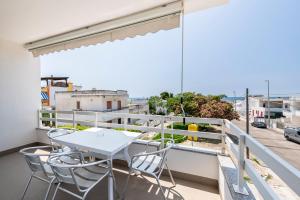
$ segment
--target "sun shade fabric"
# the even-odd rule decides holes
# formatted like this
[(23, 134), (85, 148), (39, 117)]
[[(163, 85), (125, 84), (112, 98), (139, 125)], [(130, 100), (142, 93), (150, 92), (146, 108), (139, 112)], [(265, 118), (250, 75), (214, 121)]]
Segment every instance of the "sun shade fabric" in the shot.
[(41, 93), (41, 99), (44, 100), (48, 100), (49, 98), (47, 94), (48, 93), (42, 92)]
[(38, 56), (50, 53), (57, 52), (64, 50), (73, 49), (78, 48), (84, 46), (94, 45), (107, 42), (108, 41), (122, 40), (128, 38), (132, 38), (138, 35), (142, 36), (148, 33), (153, 33), (157, 32), (161, 30), (169, 30), (180, 26), (180, 13), (175, 14), (171, 14), (166, 16), (156, 18), (125, 26), (116, 28), (106, 31), (77, 38), (73, 38), (73, 39), (44, 46), (32, 49), (28, 49), (33, 53), (34, 56)]

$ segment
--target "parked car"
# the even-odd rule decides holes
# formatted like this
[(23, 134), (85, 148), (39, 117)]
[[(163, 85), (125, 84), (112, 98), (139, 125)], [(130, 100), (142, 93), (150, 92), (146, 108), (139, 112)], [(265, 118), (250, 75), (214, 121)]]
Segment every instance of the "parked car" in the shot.
[(300, 127), (296, 128), (285, 128), (284, 131), (284, 137), (288, 140), (292, 140), (300, 143)]
[(265, 122), (255, 121), (250, 124), (254, 127), (261, 128), (267, 128), (266, 123)]

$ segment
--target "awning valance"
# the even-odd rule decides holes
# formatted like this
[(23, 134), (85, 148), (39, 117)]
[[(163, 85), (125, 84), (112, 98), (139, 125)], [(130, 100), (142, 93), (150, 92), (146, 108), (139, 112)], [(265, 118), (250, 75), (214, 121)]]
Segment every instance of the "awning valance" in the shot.
[(167, 30), (179, 27), (180, 23), (180, 13), (183, 5), (179, 2), (175, 2), (167, 5), (151, 9), (123, 17), (80, 29), (34, 42), (29, 43), (24, 46), (35, 55), (33, 56), (37, 56), (59, 51), (77, 48), (102, 43), (109, 41), (122, 40), (129, 37), (134, 37), (138, 35), (144, 35), (151, 32), (152, 33), (162, 30)]

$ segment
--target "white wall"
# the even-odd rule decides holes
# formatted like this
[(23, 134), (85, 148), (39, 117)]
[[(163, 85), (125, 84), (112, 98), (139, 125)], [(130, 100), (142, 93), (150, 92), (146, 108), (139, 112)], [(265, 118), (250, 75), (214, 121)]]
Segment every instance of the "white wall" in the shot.
[(40, 106), (40, 67), (39, 58), (35, 58), (26, 50), (21, 45), (6, 41), (0, 39), (0, 93), (1, 91), (0, 102), (0, 151), (1, 151), (31, 143), (36, 141), (35, 129), (37, 126), (37, 111)]

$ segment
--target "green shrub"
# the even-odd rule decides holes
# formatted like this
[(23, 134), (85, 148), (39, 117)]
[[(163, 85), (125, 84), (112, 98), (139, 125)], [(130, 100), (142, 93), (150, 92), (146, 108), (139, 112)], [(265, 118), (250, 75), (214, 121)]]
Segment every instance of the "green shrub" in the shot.
[[(143, 132), (139, 130), (129, 129), (126, 131), (132, 132), (142, 133)], [(125, 131), (125, 129), (123, 128), (114, 128), (114, 130), (123, 131)]]
[[(92, 127), (87, 126), (79, 125), (78, 125), (74, 128), (81, 131), (84, 130), (85, 130)], [(61, 125), (63, 126), (58, 126), (58, 128), (71, 129), (73, 129), (73, 126), (71, 125)]]
[[(187, 136), (182, 135), (178, 135), (174, 134), (173, 137), (175, 143), (178, 144), (176, 143), (181, 143), (187, 140)], [(155, 140), (161, 139), (161, 133), (159, 133), (155, 135), (152, 139)], [(164, 138), (168, 138), (172, 139), (172, 135), (170, 134), (164, 134)], [(165, 143), (167, 142), (166, 140)]]
[[(209, 132), (214, 132), (217, 130), (208, 124), (203, 123), (199, 123), (197, 124), (198, 126), (198, 131)], [(182, 124), (184, 123), (181, 122), (177, 122), (173, 123), (173, 129), (186, 130), (188, 130), (188, 126), (193, 123)], [(169, 125), (168, 128), (171, 128), (171, 125)]]

